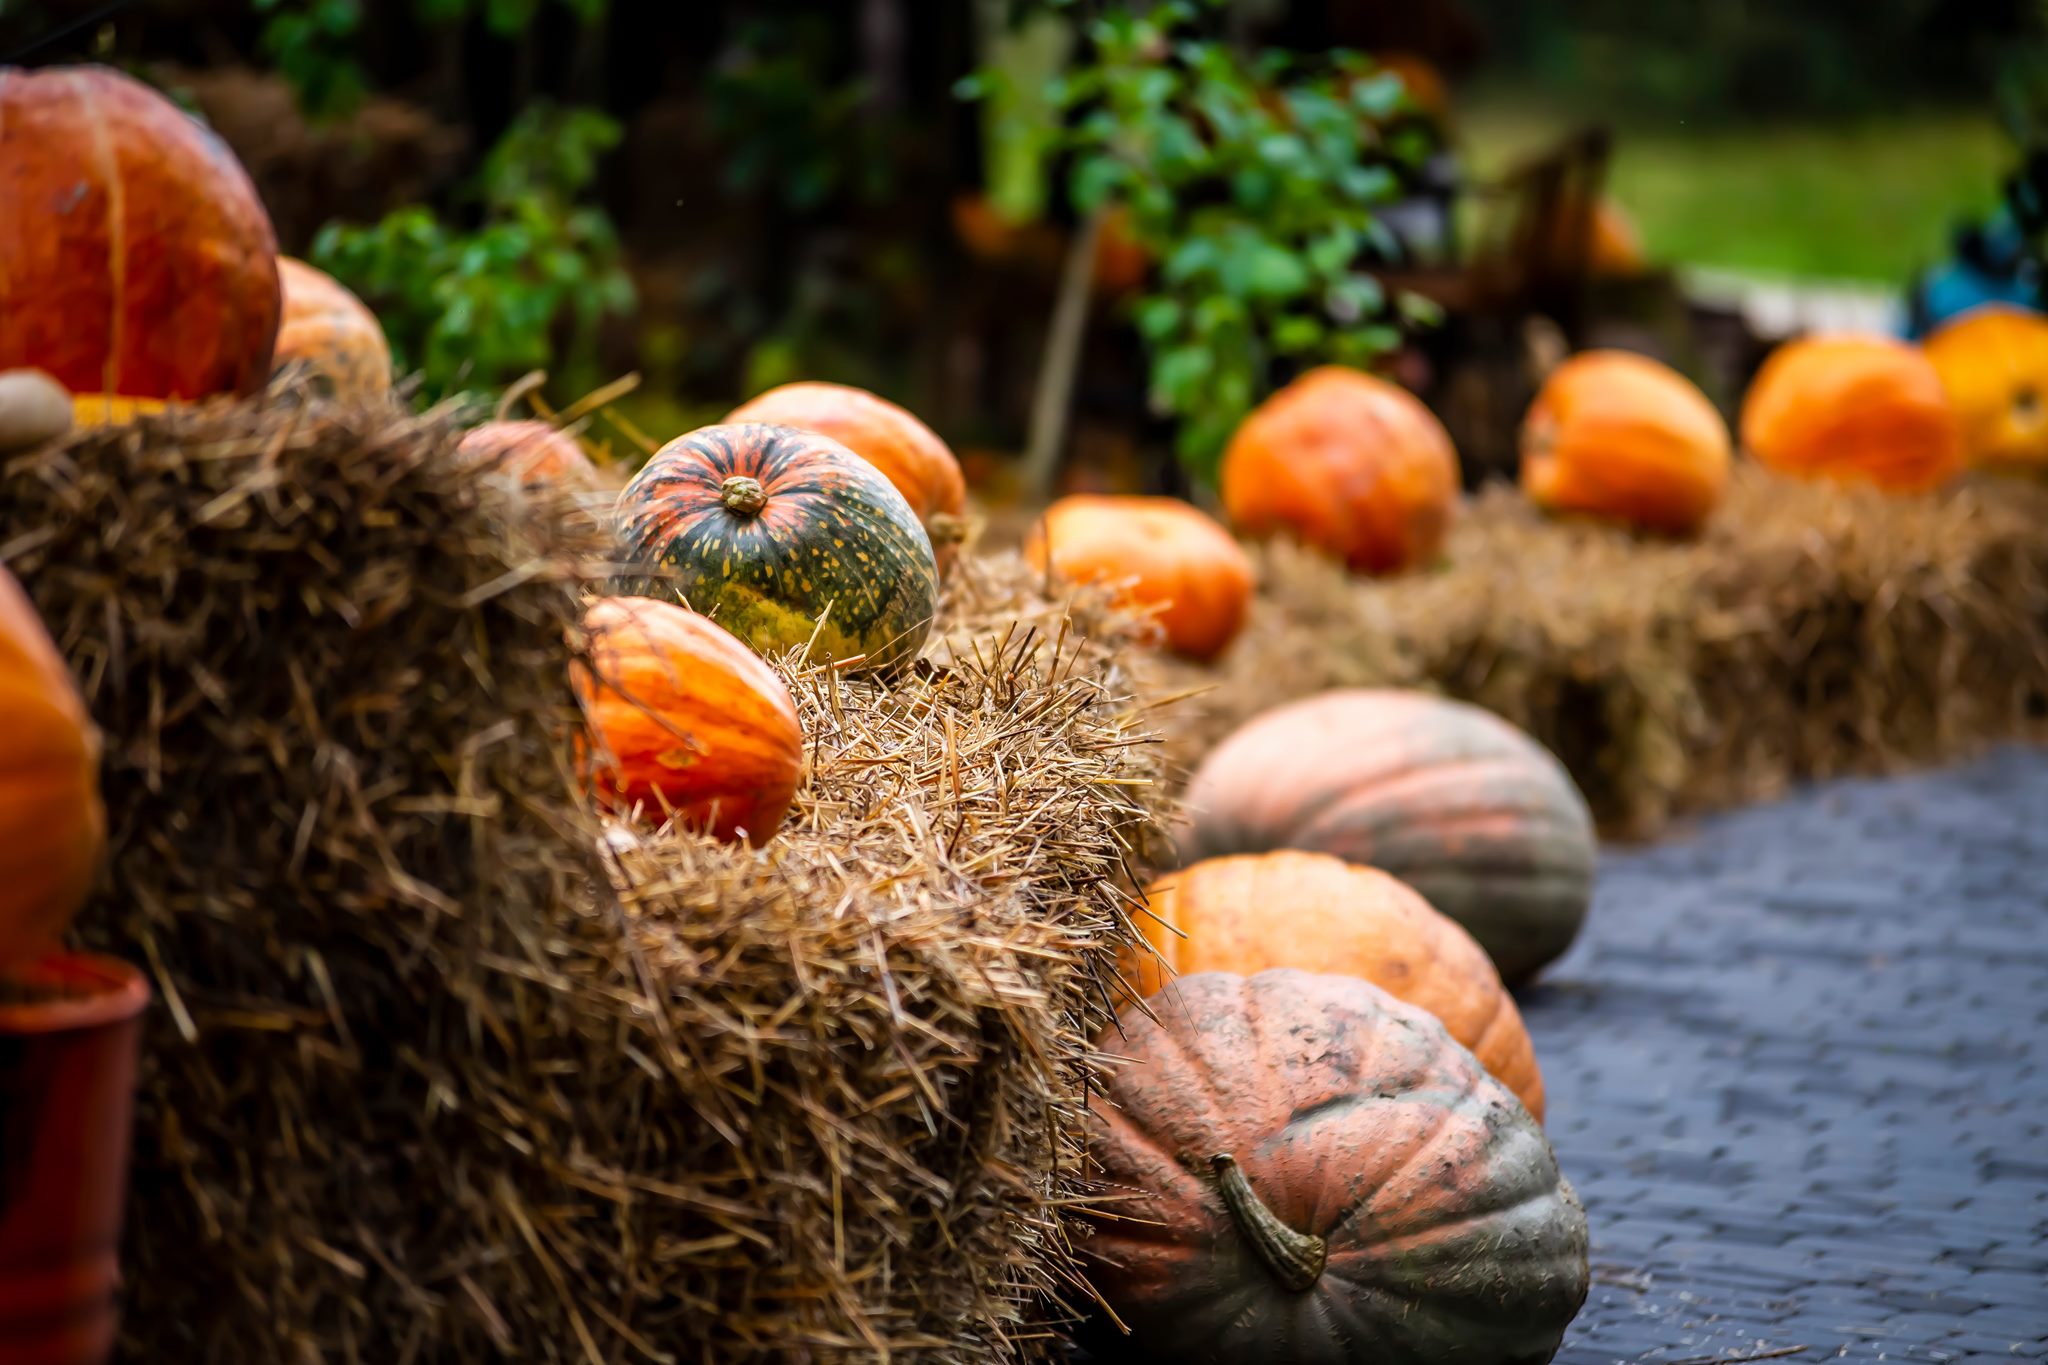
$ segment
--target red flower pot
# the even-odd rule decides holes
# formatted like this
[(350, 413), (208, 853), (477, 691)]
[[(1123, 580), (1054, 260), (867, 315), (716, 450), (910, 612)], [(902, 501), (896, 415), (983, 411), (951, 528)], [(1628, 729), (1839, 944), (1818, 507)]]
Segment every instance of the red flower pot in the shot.
[(141, 1016), (151, 994), (141, 973), (119, 961), (93, 956), (60, 954), (0, 974), (0, 1365), (99, 1365), (109, 1357), (115, 1336), (119, 1241), (127, 1181), (134, 1087)]

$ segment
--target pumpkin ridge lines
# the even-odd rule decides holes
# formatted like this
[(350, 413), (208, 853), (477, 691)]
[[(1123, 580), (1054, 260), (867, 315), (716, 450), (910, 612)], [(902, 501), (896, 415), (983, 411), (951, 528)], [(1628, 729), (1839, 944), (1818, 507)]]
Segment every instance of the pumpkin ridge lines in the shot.
[(125, 338), (126, 251), (125, 232), (125, 193), (118, 158), (113, 149), (106, 124), (104, 110), (83, 73), (71, 73), (69, 83), (85, 113), (96, 155), (102, 162), (107, 205), (106, 219), (109, 280), (109, 351), (102, 368), (102, 391), (110, 396), (120, 392), (119, 383)]

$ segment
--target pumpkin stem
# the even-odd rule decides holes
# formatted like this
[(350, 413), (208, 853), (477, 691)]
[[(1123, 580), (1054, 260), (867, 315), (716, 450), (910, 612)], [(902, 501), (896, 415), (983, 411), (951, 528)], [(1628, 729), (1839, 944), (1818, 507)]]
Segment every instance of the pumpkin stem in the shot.
[(1306, 1291), (1316, 1284), (1327, 1263), (1327, 1246), (1322, 1238), (1297, 1231), (1282, 1222), (1258, 1196), (1230, 1153), (1214, 1155), (1210, 1160), (1219, 1182), (1219, 1190), (1239, 1230), (1275, 1279), (1292, 1292)]
[(767, 504), (767, 494), (759, 481), (749, 476), (735, 475), (725, 479), (721, 485), (721, 500), (727, 509), (739, 515), (749, 517), (759, 514)]

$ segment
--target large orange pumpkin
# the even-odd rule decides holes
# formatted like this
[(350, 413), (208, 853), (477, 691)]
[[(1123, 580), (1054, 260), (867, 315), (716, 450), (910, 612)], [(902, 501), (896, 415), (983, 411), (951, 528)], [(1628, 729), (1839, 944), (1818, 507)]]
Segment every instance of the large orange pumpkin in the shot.
[(1550, 509), (1601, 516), (1660, 531), (1686, 532), (1707, 519), (1726, 486), (1732, 446), (1725, 422), (1700, 390), (1676, 371), (1656, 360), (1624, 351), (1602, 350), (1575, 355), (1550, 374), (1525, 418), (1521, 431), (1521, 484), (1533, 501)]
[(1827, 334), (1792, 340), (1775, 349), (1754, 379), (1743, 405), (1740, 423), (1742, 442), (1764, 465), (1795, 476), (1866, 483), (1897, 492), (1924, 491), (1939, 486), (1960, 471), (1963, 455), (1961, 426), (1935, 367), (1920, 349), (1889, 337), (1855, 334)]
[(926, 528), (941, 574), (949, 567), (964, 530), (966, 487), (960, 464), (946, 442), (909, 411), (866, 390), (840, 384), (805, 381), (772, 388), (730, 413), (725, 422), (792, 426), (831, 437), (880, 470), (898, 490)]
[(1249, 606), (1253, 579), (1250, 560), (1222, 526), (1189, 504), (1173, 498), (1079, 494), (1057, 500), (1031, 529), (1024, 551), (1034, 565), (1076, 582), (1104, 581), (1121, 584), (1125, 600), (1135, 606), (1158, 608), (1156, 618), (1169, 648), (1194, 659), (1209, 660), (1221, 653), (1239, 633)]
[(1972, 463), (2041, 472), (2048, 469), (2048, 317), (2017, 307), (1987, 304), (1949, 322), (1927, 339), (1923, 348), (1940, 377), (1963, 426), (1966, 454)]
[(1571, 946), (1591, 903), (1598, 844), (1589, 809), (1562, 763), (1529, 736), (1483, 708), (1412, 691), (1359, 689), (1330, 692), (1266, 712), (1230, 735), (1205, 757), (1186, 790), (1179, 851), (1188, 862), (1291, 847), (1385, 870), (1471, 933), (1510, 985), (1528, 979)]
[(1283, 850), (1270, 853), (1211, 858), (1160, 878), (1145, 892), (1150, 913), (1136, 916), (1153, 952), (1129, 951), (1120, 970), (1143, 995), (1157, 991), (1175, 974), (1223, 971), (1247, 974), (1273, 968), (1296, 968), (1359, 976), (1437, 1017), (1541, 1120), (1545, 1093), (1530, 1040), (1513, 1001), (1483, 949), (1458, 925), (1435, 910), (1415, 890), (1376, 869), (1352, 865), (1326, 854)]
[(389, 393), (393, 360), (383, 331), (375, 315), (350, 291), (321, 270), (293, 258), (280, 257), (278, 263), (284, 310), (273, 361), (278, 367), (299, 364), (319, 378), (340, 400), (357, 402), (372, 401)]
[(218, 392), (253, 392), (269, 379), (281, 305), (274, 235), (247, 175), (221, 141), (156, 92), (108, 68), (84, 67), (27, 71), (0, 69), (0, 368), (40, 367), (74, 393), (102, 392), (142, 398), (194, 399)]
[(1232, 524), (1249, 535), (1289, 533), (1358, 570), (1377, 573), (1416, 567), (1437, 555), (1451, 524), (1459, 491), (1459, 458), (1444, 427), (1417, 398), (1398, 386), (1355, 370), (1333, 366), (1314, 369), (1269, 398), (1238, 428), (1222, 464), (1222, 500)]
[(90, 888), (105, 840), (105, 820), (98, 787), (99, 741), (65, 663), (17, 581), (0, 568), (0, 970), (32, 958), (55, 944)]
[(1129, 1009), (1097, 1046), (1124, 1059), (1090, 1107), (1097, 1124), (1090, 1146), (1108, 1194), (1078, 1247), (1090, 1281), (1124, 1330), (1102, 1317), (1088, 1332), (1102, 1359), (1223, 1365), (1435, 1365), (1549, 1361), (1589, 1290), (1586, 1216), (1537, 1123), (1428, 1015), (1357, 979), (1279, 969), (1249, 976), (1215, 973), (1184, 978), (1145, 1015)]
[(458, 456), (483, 468), (503, 473), (523, 483), (556, 482), (572, 487), (592, 487), (597, 482), (596, 469), (579, 443), (572, 437), (543, 421), (488, 421), (466, 433), (458, 446)]
[(573, 677), (595, 742), (592, 764), (600, 792), (614, 805), (659, 817), (669, 812), (725, 841), (746, 838), (759, 847), (779, 828), (801, 779), (804, 753), (800, 724), (787, 688), (762, 660), (714, 622), (674, 605), (640, 597), (604, 598), (590, 605), (584, 620), (590, 662), (576, 664)]

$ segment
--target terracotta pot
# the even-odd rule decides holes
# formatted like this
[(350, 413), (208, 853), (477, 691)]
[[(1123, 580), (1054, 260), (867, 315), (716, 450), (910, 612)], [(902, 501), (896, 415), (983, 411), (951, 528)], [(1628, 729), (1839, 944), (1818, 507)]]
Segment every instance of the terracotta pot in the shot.
[(103, 957), (60, 954), (0, 976), (0, 1365), (99, 1365), (109, 1357), (115, 1337), (119, 1242), (129, 1163), (133, 1097), (141, 1016), (151, 994), (141, 973), (121, 962)]

